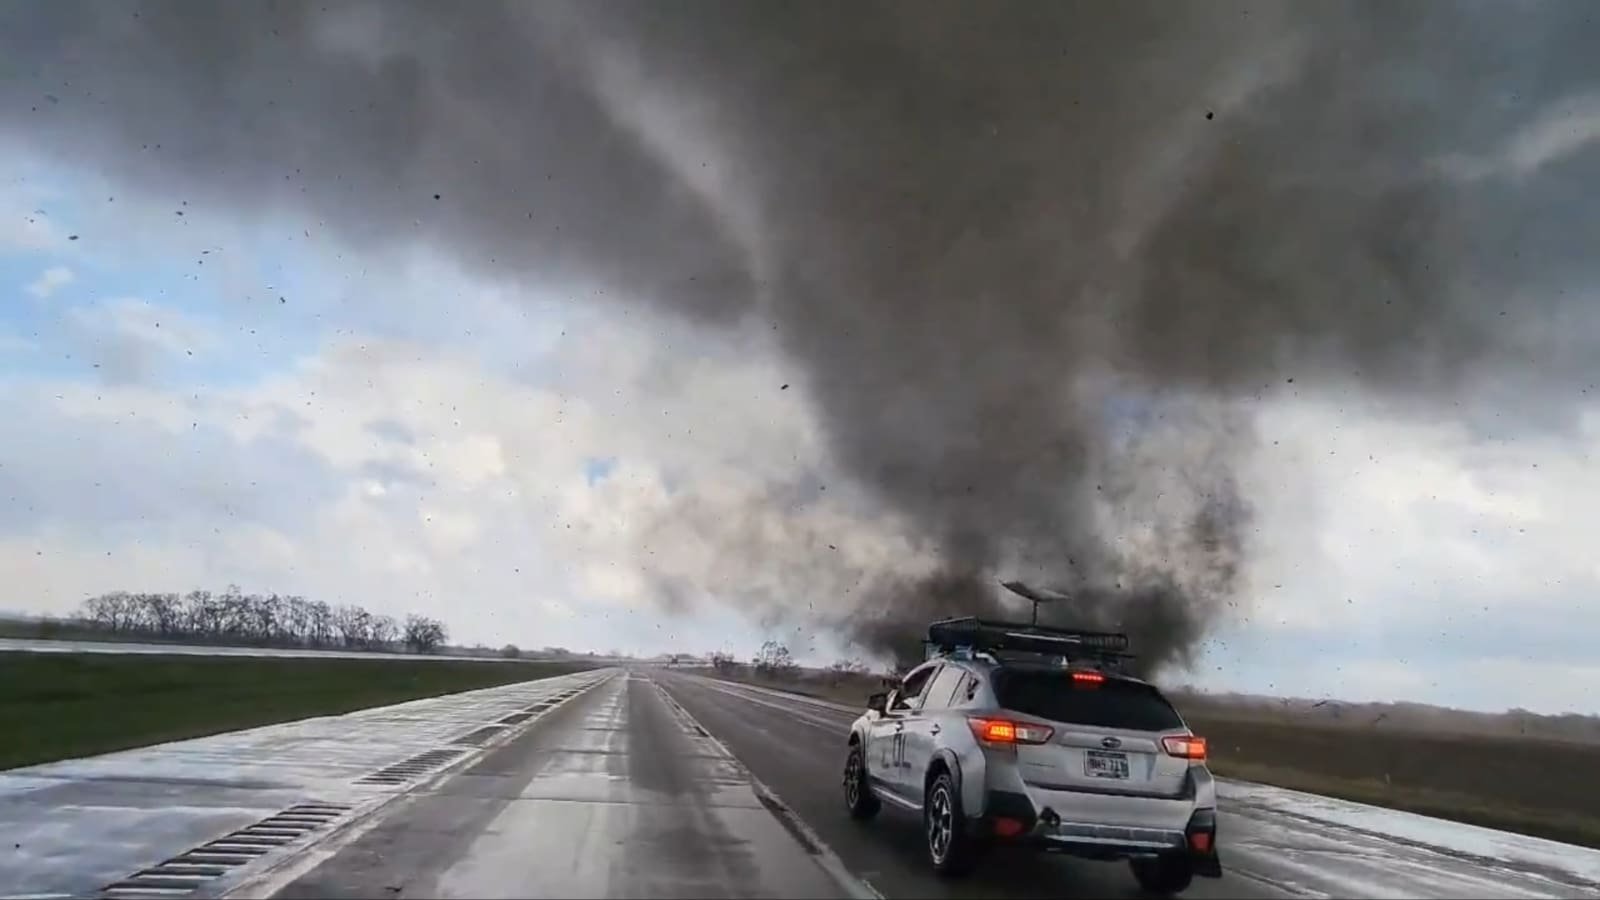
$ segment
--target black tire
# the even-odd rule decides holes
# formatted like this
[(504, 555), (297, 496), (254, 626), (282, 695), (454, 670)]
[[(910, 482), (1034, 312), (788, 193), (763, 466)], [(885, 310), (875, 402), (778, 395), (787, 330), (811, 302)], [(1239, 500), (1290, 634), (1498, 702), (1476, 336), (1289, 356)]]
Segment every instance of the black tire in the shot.
[(870, 820), (880, 811), (881, 801), (873, 794), (867, 781), (864, 755), (859, 742), (854, 742), (850, 745), (843, 775), (843, 787), (846, 806), (851, 817), (858, 820)]
[(970, 872), (977, 862), (978, 850), (975, 838), (969, 833), (960, 797), (953, 778), (947, 771), (940, 771), (927, 785), (923, 805), (924, 843), (932, 866), (936, 873), (945, 876), (959, 876)]
[(1186, 858), (1170, 856), (1151, 859), (1130, 859), (1130, 867), (1141, 888), (1147, 893), (1162, 896), (1176, 895), (1189, 887), (1194, 875), (1192, 863)]

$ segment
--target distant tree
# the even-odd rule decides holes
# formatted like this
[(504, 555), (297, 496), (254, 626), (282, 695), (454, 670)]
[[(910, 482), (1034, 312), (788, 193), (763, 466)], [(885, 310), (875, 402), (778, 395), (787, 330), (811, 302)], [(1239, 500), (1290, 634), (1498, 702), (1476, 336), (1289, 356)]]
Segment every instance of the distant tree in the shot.
[(322, 601), (314, 601), (309, 604), (309, 620), (307, 636), (309, 643), (315, 646), (323, 646), (333, 642), (335, 635), (335, 631), (333, 611), (328, 604)]
[(711, 654), (710, 661), (714, 670), (720, 674), (730, 675), (737, 671), (739, 664), (732, 654), (726, 652), (718, 651)]
[(368, 644), (372, 617), (370, 613), (358, 606), (347, 604), (333, 610), (333, 626), (343, 646), (350, 648), (357, 648)]
[[(419, 616), (409, 616), (404, 629), (392, 616), (376, 615), (352, 603), (337, 608), (296, 595), (246, 594), (235, 584), (218, 594), (198, 589), (185, 594), (114, 591), (86, 598), (80, 605), (79, 622), (110, 633), (160, 639), (255, 645), (340, 646), (351, 649), (380, 649), (403, 641), (413, 649), (430, 650), (444, 644), (447, 627), (440, 621)], [(484, 656), (494, 653), (484, 647)]]
[(517, 659), (521, 657), (521, 650), (514, 644), (506, 644), (500, 649), (499, 654), (501, 657), (509, 659)]
[(840, 684), (853, 677), (864, 675), (869, 671), (867, 665), (861, 661), (852, 659), (837, 661), (829, 665), (827, 670), (830, 680), (835, 684)]
[(380, 648), (392, 645), (401, 639), (402, 633), (400, 624), (394, 617), (386, 615), (372, 616), (369, 628), (368, 643), (370, 647)]
[(759, 674), (771, 677), (791, 674), (797, 667), (787, 646), (775, 640), (769, 640), (764, 642), (753, 660), (754, 667)]
[(447, 632), (444, 624), (438, 620), (419, 615), (411, 615), (407, 617), (404, 632), (404, 644), (415, 652), (430, 652), (446, 642)]

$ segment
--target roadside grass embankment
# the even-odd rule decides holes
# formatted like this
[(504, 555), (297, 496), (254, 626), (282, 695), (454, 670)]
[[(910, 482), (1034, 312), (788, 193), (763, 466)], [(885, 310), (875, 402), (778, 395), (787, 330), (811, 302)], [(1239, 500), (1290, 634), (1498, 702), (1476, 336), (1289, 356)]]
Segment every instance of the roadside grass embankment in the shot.
[(1207, 736), (1212, 770), (1219, 776), (1302, 791), (1600, 849), (1600, 811), (1593, 799), (1600, 796), (1600, 744), (1460, 733), (1433, 733), (1395, 728), (1279, 721), (1254, 713), (1231, 715), (1208, 710), (1184, 715), (1195, 732)]
[(340, 714), (358, 709), (582, 671), (593, 666), (578, 662), (287, 658), (45, 653), (0, 653), (0, 770), (311, 717)]
[[(1172, 697), (1194, 732), (1208, 738), (1211, 768), (1218, 776), (1300, 791), (1600, 849), (1600, 743), (1435, 730), (1420, 727), (1358, 721), (1333, 724), (1252, 706), (1234, 709), (1215, 700), (1186, 702), (1182, 695)], [(750, 672), (720, 673), (706, 667), (695, 672), (731, 681), (788, 691), (865, 708), (867, 694), (884, 689), (877, 677), (800, 673), (781, 679), (764, 678)]]

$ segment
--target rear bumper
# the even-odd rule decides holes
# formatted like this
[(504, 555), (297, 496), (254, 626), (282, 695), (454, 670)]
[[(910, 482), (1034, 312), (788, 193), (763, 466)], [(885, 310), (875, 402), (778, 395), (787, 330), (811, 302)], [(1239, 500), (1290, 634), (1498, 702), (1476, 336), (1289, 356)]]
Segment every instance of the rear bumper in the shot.
[(994, 842), (1029, 846), (1045, 851), (1063, 852), (1086, 858), (1108, 860), (1160, 856), (1183, 856), (1190, 860), (1197, 875), (1220, 878), (1221, 868), (1216, 846), (1216, 822), (1214, 808), (1193, 809), (1186, 822), (1178, 827), (1151, 826), (1072, 821), (1049, 807), (1039, 808), (1030, 795), (992, 790), (988, 793), (984, 816), (970, 822), (978, 836)]

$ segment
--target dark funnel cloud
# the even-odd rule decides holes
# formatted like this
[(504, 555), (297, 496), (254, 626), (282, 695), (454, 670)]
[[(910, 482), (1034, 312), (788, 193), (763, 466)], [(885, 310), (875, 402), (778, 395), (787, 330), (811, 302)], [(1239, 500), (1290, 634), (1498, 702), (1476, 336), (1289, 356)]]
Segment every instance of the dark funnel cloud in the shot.
[[(1600, 123), (1600, 31), (1587, 4), (755, 3), (408, 4), (110, 4), (52, 1), (0, 7), (0, 119), (5, 141), (110, 172), (151, 196), (192, 197), (251, 216), (310, 216), (376, 253), (427, 243), (490, 278), (558, 284), (683, 315), (734, 338), (755, 328), (776, 334), (824, 428), (832, 467), (926, 565), (852, 570), (815, 541), (752, 543), (714, 514), (678, 521), (758, 568), (795, 575), (754, 597), (763, 616), (813, 604), (815, 592), (848, 584), (850, 598), (810, 614), (876, 652), (909, 655), (927, 618), (960, 611), (1010, 612), (997, 581), (1016, 576), (1075, 596), (1045, 611), (1049, 619), (1128, 628), (1151, 666), (1182, 661), (1241, 591), (1252, 520), (1236, 474), (1252, 448), (1252, 404), (1286, 391), (1360, 390), (1419, 415), (1466, 415), (1487, 405), (1532, 428), (1566, 422), (1594, 372), (1593, 289)], [(755, 498), (802, 511), (806, 473)], [(736, 577), (699, 585), (677, 577), (670, 591), (738, 593)]]

